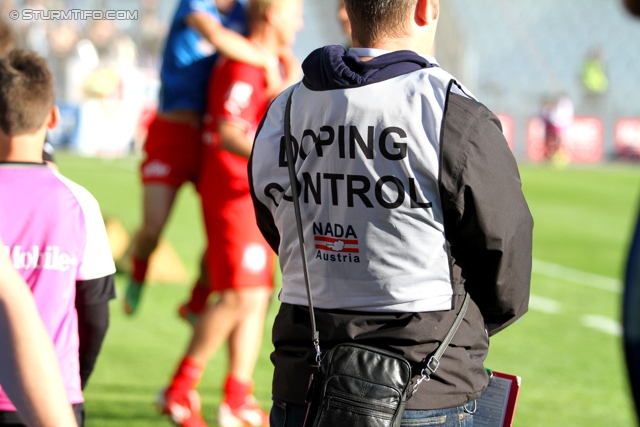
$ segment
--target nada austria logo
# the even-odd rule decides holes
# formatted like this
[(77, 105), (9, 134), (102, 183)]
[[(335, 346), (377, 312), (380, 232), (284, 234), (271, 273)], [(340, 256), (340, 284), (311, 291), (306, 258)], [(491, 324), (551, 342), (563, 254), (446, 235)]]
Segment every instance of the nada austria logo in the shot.
[(332, 262), (337, 262), (360, 263), (358, 243), (358, 238), (355, 231), (351, 225), (332, 224), (331, 223), (313, 222), (314, 243), (317, 250), (316, 259)]

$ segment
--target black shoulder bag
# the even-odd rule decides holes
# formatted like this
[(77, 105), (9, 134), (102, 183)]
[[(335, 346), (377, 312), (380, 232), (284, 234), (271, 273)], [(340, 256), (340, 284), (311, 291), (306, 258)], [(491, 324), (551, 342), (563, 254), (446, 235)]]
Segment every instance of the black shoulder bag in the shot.
[(409, 362), (401, 356), (394, 353), (373, 347), (354, 343), (345, 343), (335, 346), (323, 357), (320, 349), (319, 334), (316, 327), (305, 249), (293, 152), (291, 140), (290, 113), (293, 89), (287, 101), (284, 119), (285, 147), (301, 254), (310, 315), (313, 344), (316, 350), (316, 359), (318, 371), (311, 376), (307, 396), (308, 407), (304, 427), (325, 427), (352, 426), (399, 427), (406, 403), (422, 381), (427, 380), (438, 368), (440, 359), (462, 321), (469, 302), (469, 296), (467, 292), (463, 304), (452, 326), (440, 345), (430, 358), (421, 372), (421, 376), (411, 388), (412, 372)]

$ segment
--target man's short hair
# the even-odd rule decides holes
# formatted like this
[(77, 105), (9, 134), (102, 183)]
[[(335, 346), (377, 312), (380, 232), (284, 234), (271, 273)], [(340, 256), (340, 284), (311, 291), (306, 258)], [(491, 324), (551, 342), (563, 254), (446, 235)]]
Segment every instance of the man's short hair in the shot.
[(249, 22), (252, 23), (259, 22), (265, 19), (268, 10), (276, 5), (280, 2), (283, 2), (287, 0), (249, 0), (247, 10)]
[(0, 57), (4, 57), (11, 51), (15, 48), (16, 38), (15, 40), (15, 35), (8, 23), (2, 19), (0, 19)]
[[(410, 16), (412, 15), (418, 0), (345, 0), (346, 9), (350, 20), (352, 31), (352, 38), (364, 46), (368, 46), (386, 37), (399, 37), (407, 33)], [(437, 18), (439, 11), (439, 0), (431, 0), (433, 8), (433, 19)]]
[(33, 52), (17, 49), (9, 53), (8, 57), (0, 59), (0, 129), (6, 134), (12, 136), (34, 133), (41, 128), (55, 102), (54, 83), (54, 76), (45, 59)]
[(296, 0), (249, 0), (247, 6), (247, 10), (248, 20), (250, 24), (262, 21), (266, 19), (267, 11), (272, 8), (278, 6), (282, 8), (286, 8), (292, 3), (296, 3)]

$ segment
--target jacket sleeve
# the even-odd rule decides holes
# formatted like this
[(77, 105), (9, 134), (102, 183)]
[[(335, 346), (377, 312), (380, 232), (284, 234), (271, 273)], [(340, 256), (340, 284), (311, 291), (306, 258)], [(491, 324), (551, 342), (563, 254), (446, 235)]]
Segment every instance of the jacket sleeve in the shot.
[(523, 194), (517, 164), (502, 133), (499, 120), (483, 105), (459, 95), (450, 94), (443, 123), (441, 184), (446, 233), (452, 259), (452, 274), (454, 282), (464, 283), (474, 302), (478, 305), (486, 323), (488, 333), (492, 335), (514, 322), (527, 311), (530, 291), (533, 220)]
[(79, 353), (81, 388), (84, 389), (93, 370), (109, 325), (109, 300), (115, 298), (114, 275), (110, 275), (101, 278), (76, 282), (76, 297), (75, 304), (78, 316)]
[[(254, 185), (254, 172), (257, 168), (254, 163), (254, 154), (256, 151), (256, 145), (259, 144), (260, 136), (268, 116), (277, 100), (276, 98), (264, 115), (258, 127), (254, 140), (254, 145), (248, 163), (248, 175), (250, 190), (256, 216), (257, 225), (263, 236), (274, 252), (278, 254), (281, 237), (276, 225), (273, 215), (267, 206), (261, 201), (259, 196), (255, 191), (259, 191)], [(258, 162), (266, 160), (259, 158)]]
[(253, 202), (257, 225), (263, 236), (274, 252), (278, 254), (280, 239), (280, 235), (271, 212), (259, 199), (255, 192), (253, 180), (253, 150), (249, 159), (248, 166), (248, 173), (251, 197)]

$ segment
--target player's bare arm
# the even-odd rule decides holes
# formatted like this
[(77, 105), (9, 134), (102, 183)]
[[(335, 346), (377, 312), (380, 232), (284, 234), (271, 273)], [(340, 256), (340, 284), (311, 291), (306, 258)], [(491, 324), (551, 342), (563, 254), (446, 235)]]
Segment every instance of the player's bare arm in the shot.
[(253, 144), (251, 140), (248, 138), (245, 130), (239, 126), (231, 122), (223, 121), (218, 122), (218, 129), (221, 140), (221, 148), (234, 154), (247, 158), (250, 156)]
[(267, 86), (275, 91), (283, 87), (283, 82), (278, 68), (278, 64), (273, 62), (270, 56), (266, 54), (254, 44), (250, 42), (244, 37), (233, 31), (226, 28), (209, 14), (201, 12), (196, 12), (187, 16), (185, 19), (186, 24), (196, 30), (212, 44), (223, 55), (233, 60), (239, 61), (263, 68), (267, 71)]

